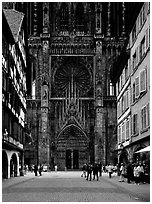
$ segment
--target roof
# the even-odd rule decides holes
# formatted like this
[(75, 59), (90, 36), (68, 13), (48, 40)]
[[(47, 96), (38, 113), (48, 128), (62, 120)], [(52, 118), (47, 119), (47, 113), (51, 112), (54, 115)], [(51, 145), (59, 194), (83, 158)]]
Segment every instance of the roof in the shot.
[(2, 12), (2, 32), (7, 39), (8, 42), (12, 44), (16, 43), (15, 42), (13, 35), (7, 21), (3, 11)]
[(13, 9), (3, 9), (5, 16), (12, 32), (13, 36), (15, 40), (16, 42), (18, 38), (18, 33), (22, 24), (24, 16), (24, 14)]

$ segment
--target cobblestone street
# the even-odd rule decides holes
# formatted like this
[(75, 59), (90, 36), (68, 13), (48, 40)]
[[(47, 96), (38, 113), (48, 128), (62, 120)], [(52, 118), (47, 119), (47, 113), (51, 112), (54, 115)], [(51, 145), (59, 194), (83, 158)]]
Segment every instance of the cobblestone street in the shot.
[(100, 177), (99, 181), (94, 180), (90, 181), (86, 181), (85, 178), (81, 178), (81, 171), (77, 172), (46, 172), (41, 176), (34, 177), (34, 173), (27, 173), (24, 177), (20, 177), (12, 178), (7, 180), (3, 180), (3, 184), (2, 189), (3, 192), (2, 197), (2, 202), (142, 202), (146, 202), (150, 201), (150, 185), (148, 184), (134, 185), (136, 184), (127, 184), (126, 182), (120, 183), (117, 175), (113, 174), (112, 178), (110, 180), (107, 173), (105, 173)]

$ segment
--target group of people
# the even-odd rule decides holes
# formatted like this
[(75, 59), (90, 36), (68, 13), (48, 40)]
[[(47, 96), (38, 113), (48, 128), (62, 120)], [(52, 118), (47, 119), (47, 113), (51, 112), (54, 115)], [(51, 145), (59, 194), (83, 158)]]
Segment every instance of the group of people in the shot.
[(37, 176), (39, 171), (39, 175), (42, 176), (43, 167), (40, 163), (39, 169), (37, 165), (34, 165), (34, 170), (35, 176)]
[(82, 172), (81, 177), (85, 177), (87, 179), (85, 180), (90, 180), (91, 182), (92, 178), (92, 172), (93, 174), (93, 179), (94, 181), (96, 177), (97, 181), (99, 180), (99, 176), (103, 175), (102, 174), (102, 166), (100, 162), (99, 164), (95, 162), (93, 165), (90, 163), (87, 164), (87, 163), (83, 165), (82, 170)]
[(145, 183), (146, 181), (146, 170), (147, 166), (143, 163), (141, 162), (133, 164), (130, 163), (130, 162), (126, 165), (122, 163), (121, 163), (119, 171), (120, 177), (119, 181), (122, 182), (124, 182), (126, 176), (127, 180), (127, 183), (130, 183), (135, 182), (135, 184)]
[(150, 170), (148, 166), (144, 162), (140, 162), (132, 164), (130, 162), (126, 163), (128, 164), (122, 163), (119, 165), (113, 166), (110, 162), (110, 164), (106, 166), (102, 166), (101, 163), (96, 163), (96, 162), (93, 164), (89, 163), (84, 164), (82, 168), (82, 172), (81, 177), (85, 177), (86, 179), (91, 181), (92, 179), (95, 180), (96, 178), (97, 182), (99, 180), (99, 176), (102, 176), (102, 172), (106, 172), (109, 174), (109, 178), (111, 178), (114, 171), (119, 177), (119, 182), (124, 182), (126, 178), (127, 183), (134, 183), (139, 185), (141, 183), (149, 183), (150, 181), (150, 174), (148, 173)]

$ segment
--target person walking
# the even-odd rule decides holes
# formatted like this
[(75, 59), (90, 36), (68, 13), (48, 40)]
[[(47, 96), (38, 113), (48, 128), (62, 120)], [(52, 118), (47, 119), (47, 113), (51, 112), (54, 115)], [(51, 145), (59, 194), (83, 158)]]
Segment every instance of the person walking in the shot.
[(140, 175), (139, 181), (143, 183), (145, 183), (144, 180), (145, 180), (144, 176), (145, 178), (144, 172), (144, 168), (141, 162), (139, 164), (139, 168), (138, 166)]
[(38, 168), (37, 165), (34, 165), (34, 171), (36, 177), (37, 175)]
[(86, 176), (87, 164), (84, 164), (82, 168), (82, 172), (81, 177), (83, 177), (83, 175), (86, 179)]
[(102, 176), (102, 165), (100, 161), (99, 166), (99, 176)]
[(133, 171), (132, 166), (130, 162), (128, 162), (128, 164), (126, 168), (127, 172), (127, 183), (131, 183), (131, 182), (133, 179)]
[(39, 171), (39, 175), (42, 176), (42, 172), (43, 168), (41, 164), (40, 163)]
[(111, 164), (111, 162), (108, 167), (109, 178), (111, 178), (113, 172), (113, 168)]
[(94, 181), (96, 176), (97, 178), (97, 182), (99, 179), (98, 175), (99, 167), (97, 163), (94, 163), (93, 168), (93, 179)]
[(57, 172), (57, 164), (55, 164), (55, 168), (54, 166), (55, 169), (55, 172)]
[(86, 179), (87, 181), (90, 177), (90, 182), (92, 179), (92, 164), (90, 162), (87, 167), (87, 177)]
[(140, 167), (137, 165), (139, 164), (135, 164), (134, 169), (134, 174), (135, 184), (136, 184), (140, 185), (139, 184), (140, 170)]
[(120, 170), (120, 177), (119, 182), (124, 182), (124, 180), (125, 168), (123, 163), (121, 163)]

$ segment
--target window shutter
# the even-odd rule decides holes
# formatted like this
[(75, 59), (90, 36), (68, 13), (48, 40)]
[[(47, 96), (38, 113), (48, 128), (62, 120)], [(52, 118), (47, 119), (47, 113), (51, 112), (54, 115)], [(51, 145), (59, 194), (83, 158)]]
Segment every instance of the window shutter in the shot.
[(146, 37), (146, 51), (148, 49), (149, 45), (149, 28), (146, 29), (146, 35), (145, 33)]
[(133, 93), (131, 86), (130, 89), (130, 106), (133, 102), (133, 101), (132, 98), (133, 100), (132, 93), (133, 95), (132, 91)]
[(135, 114), (135, 132), (138, 133), (138, 114)]
[(141, 127), (142, 131), (144, 126), (143, 125), (143, 109), (141, 109)]
[(147, 109), (147, 125), (149, 128), (150, 124), (150, 119), (149, 106), (149, 102), (147, 105), (146, 111)]
[(138, 52), (139, 48), (137, 46), (136, 51), (136, 66), (138, 65), (138, 61), (139, 59), (138, 54), (139, 50)]
[(133, 83), (132, 94), (132, 101), (134, 104), (135, 100), (135, 82)]
[(126, 91), (124, 94), (124, 110), (126, 110)]
[(135, 97), (138, 98), (139, 94), (139, 77), (135, 78)]
[(141, 71), (140, 74), (140, 92), (142, 92), (146, 91), (146, 69), (145, 69)]

